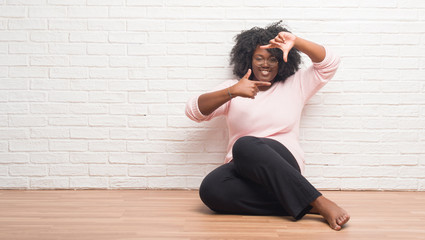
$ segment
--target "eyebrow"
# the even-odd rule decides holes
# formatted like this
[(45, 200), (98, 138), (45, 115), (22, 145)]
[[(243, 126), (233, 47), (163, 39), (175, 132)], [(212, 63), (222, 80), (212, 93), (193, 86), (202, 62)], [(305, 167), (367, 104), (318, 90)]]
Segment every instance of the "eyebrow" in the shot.
[[(254, 54), (254, 57), (258, 56), (261, 57), (265, 58), (264, 55), (260, 54)], [(274, 58), (279, 59), (275, 56), (272, 55), (268, 58)]]

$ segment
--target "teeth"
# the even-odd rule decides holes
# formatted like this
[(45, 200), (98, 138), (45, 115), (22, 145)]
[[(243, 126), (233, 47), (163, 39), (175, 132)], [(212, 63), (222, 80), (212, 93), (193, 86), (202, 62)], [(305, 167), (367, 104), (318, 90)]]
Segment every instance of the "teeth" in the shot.
[(264, 70), (262, 71), (261, 72), (265, 75), (266, 75), (270, 72)]

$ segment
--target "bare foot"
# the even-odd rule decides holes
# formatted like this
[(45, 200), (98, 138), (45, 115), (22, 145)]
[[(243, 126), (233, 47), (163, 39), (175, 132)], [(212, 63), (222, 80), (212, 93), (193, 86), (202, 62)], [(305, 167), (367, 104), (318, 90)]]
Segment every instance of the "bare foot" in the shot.
[(310, 212), (314, 213), (318, 213), (324, 217), (332, 229), (337, 230), (341, 230), (342, 226), (349, 221), (350, 217), (348, 213), (343, 209), (341, 208), (335, 203), (328, 199), (323, 196), (321, 196), (311, 203), (311, 206), (313, 206), (313, 208)]

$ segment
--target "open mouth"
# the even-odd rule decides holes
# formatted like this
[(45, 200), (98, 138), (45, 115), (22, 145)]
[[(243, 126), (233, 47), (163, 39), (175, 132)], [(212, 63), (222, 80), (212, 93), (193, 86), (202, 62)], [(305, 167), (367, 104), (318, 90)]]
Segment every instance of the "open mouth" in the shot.
[(263, 75), (267, 75), (271, 72), (270, 69), (260, 69), (260, 71)]

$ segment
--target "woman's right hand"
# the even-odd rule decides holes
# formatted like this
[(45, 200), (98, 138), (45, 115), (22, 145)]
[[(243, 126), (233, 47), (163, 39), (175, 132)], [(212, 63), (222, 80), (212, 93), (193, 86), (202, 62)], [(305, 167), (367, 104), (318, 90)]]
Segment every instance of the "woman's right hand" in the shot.
[(234, 85), (230, 87), (230, 91), (231, 95), (254, 99), (258, 92), (259, 92), (259, 88), (257, 87), (266, 86), (271, 86), (271, 82), (267, 82), (255, 81), (249, 80), (249, 76), (251, 75), (251, 69), (248, 69), (248, 72), (245, 74), (243, 78), (239, 80), (239, 82)]

